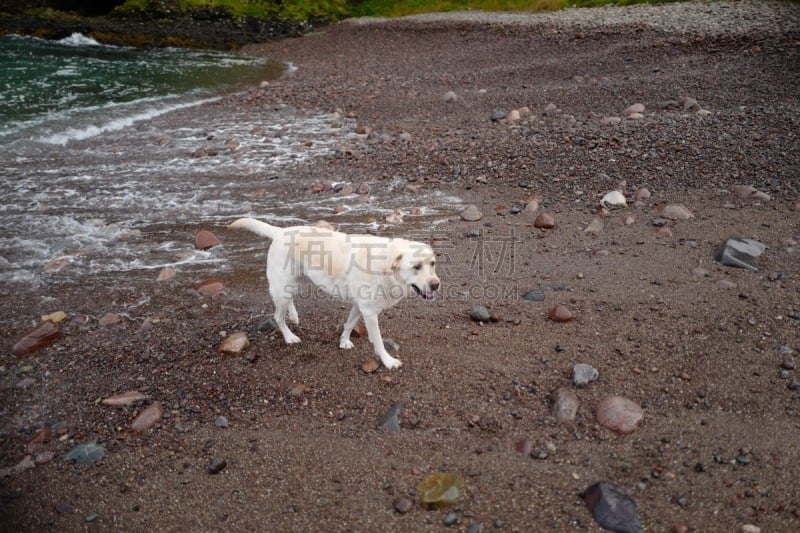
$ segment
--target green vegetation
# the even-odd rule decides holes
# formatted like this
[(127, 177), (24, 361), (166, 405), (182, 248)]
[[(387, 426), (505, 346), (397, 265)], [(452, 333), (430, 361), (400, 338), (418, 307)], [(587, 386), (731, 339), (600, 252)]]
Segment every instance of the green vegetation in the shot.
[[(367, 16), (394, 17), (420, 13), (465, 10), (504, 11), (551, 11), (569, 7), (580, 7), (610, 4), (625, 5), (645, 2), (642, 0), (398, 0), (225, 0), (128, 0), (116, 11), (121, 13), (144, 10), (151, 12), (169, 13), (179, 11), (205, 9), (223, 11), (235, 17), (274, 18), (293, 20), (336, 20), (349, 17)], [(652, 0), (648, 3), (657, 3), (671, 0)]]

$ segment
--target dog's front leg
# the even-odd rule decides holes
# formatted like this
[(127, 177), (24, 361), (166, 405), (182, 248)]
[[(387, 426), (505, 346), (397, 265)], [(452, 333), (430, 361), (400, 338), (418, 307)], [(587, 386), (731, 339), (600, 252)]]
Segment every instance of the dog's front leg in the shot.
[(344, 325), (344, 329), (340, 338), (340, 349), (350, 349), (355, 347), (350, 339), (350, 336), (359, 319), (361, 319), (361, 312), (356, 304), (354, 304), (351, 309), (347, 320)]
[(373, 312), (365, 312), (361, 310), (370, 341), (372, 342), (375, 353), (380, 359), (384, 366), (390, 369), (398, 368), (402, 365), (401, 361), (391, 356), (385, 348), (380, 331), (378, 320), (378, 314)]

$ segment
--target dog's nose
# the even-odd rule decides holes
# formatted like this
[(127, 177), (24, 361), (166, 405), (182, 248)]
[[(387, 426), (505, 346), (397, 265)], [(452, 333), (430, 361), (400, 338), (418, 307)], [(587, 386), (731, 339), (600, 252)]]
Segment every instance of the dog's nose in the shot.
[(430, 288), (434, 291), (438, 290), (440, 283), (438, 280), (431, 280), (429, 284)]

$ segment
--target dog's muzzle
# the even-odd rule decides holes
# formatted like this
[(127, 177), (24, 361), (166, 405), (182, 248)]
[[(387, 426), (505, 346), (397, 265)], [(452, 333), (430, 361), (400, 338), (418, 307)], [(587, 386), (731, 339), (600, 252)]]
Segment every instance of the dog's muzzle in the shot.
[(411, 285), (415, 292), (422, 298), (426, 300), (430, 300), (434, 299), (436, 294), (436, 290), (440, 287), (438, 282), (432, 282), (428, 285), (429, 289), (424, 290), (419, 288), (415, 283)]

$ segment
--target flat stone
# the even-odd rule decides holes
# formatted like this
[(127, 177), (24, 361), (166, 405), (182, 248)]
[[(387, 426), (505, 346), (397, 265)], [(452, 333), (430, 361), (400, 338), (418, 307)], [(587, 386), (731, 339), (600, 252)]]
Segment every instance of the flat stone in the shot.
[(604, 195), (600, 202), (602, 205), (617, 206), (626, 206), (627, 202), (625, 197), (619, 190), (614, 190)]
[(16, 342), (12, 348), (13, 355), (20, 356), (31, 354), (51, 344), (61, 336), (61, 332), (58, 326), (53, 322), (46, 320), (27, 332)]
[(401, 514), (405, 514), (412, 510), (414, 506), (413, 500), (403, 497), (401, 497), (394, 500), (393, 505), (394, 509)]
[(617, 433), (626, 434), (633, 432), (644, 417), (643, 409), (635, 402), (619, 396), (609, 396), (600, 401), (597, 407), (597, 418), (600, 424), (609, 429)]
[(588, 487), (581, 496), (596, 522), (604, 529), (620, 533), (643, 533), (644, 531), (634, 500), (626, 494), (607, 483), (601, 482)]
[(142, 432), (153, 427), (162, 420), (163, 414), (163, 408), (159, 402), (154, 402), (146, 408), (135, 418), (131, 424), (131, 429), (137, 432)]
[(173, 278), (176, 274), (176, 269), (169, 267), (165, 267), (160, 271), (156, 281), (165, 281)]
[(582, 363), (578, 363), (573, 366), (573, 370), (572, 379), (574, 384), (579, 387), (585, 386), (591, 382), (596, 381), (599, 377), (599, 373), (596, 368), (590, 365)]
[(539, 289), (535, 290), (529, 291), (522, 295), (522, 299), (529, 301), (539, 302), (543, 302), (545, 299), (545, 295), (543, 291)]
[(362, 371), (368, 374), (372, 374), (380, 368), (381, 364), (376, 358), (372, 358), (367, 361), (363, 363), (361, 367)]
[(731, 266), (756, 271), (759, 269), (755, 266), (756, 259), (765, 251), (766, 247), (763, 243), (751, 239), (743, 238), (730, 238), (725, 241), (718, 247), (715, 258), (719, 262), (727, 266)]
[(82, 443), (72, 448), (65, 456), (65, 460), (70, 461), (74, 461), (79, 464), (86, 465), (91, 464), (105, 456), (105, 450), (103, 446), (93, 442), (89, 443)]
[(695, 217), (688, 208), (681, 204), (667, 204), (662, 210), (660, 215), (664, 218), (674, 220), (687, 220)]
[(41, 321), (48, 321), (52, 322), (56, 324), (63, 322), (68, 317), (64, 311), (57, 311), (52, 313), (46, 314), (41, 316)]
[(635, 114), (640, 114), (644, 112), (645, 108), (644, 104), (636, 103), (631, 105), (623, 111), (623, 114), (629, 116)]
[(195, 238), (195, 245), (196, 249), (201, 250), (207, 250), (217, 245), (221, 244), (221, 242), (215, 234), (210, 231), (206, 230), (200, 230)]
[(222, 279), (212, 278), (203, 281), (195, 287), (195, 291), (202, 296), (215, 296), (221, 292), (225, 288), (225, 283)]
[(604, 224), (601, 218), (595, 217), (590, 224), (583, 230), (585, 234), (597, 236), (602, 232)]
[(482, 214), (478, 208), (474, 205), (468, 205), (460, 214), (461, 219), (467, 221), (477, 221), (482, 218)]
[(385, 413), (378, 418), (377, 421), (378, 426), (391, 432), (398, 432), (400, 429), (399, 420), (399, 416), (404, 407), (404, 402), (397, 402)]
[(250, 343), (246, 332), (240, 331), (227, 336), (220, 344), (218, 348), (220, 352), (232, 355), (239, 355), (248, 347)]
[(147, 398), (148, 397), (139, 391), (131, 390), (132, 391), (127, 391), (102, 400), (101, 403), (108, 406), (118, 407), (127, 406)]

